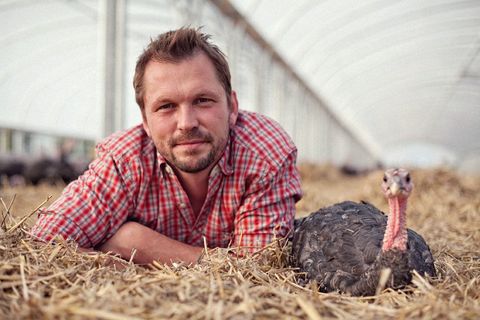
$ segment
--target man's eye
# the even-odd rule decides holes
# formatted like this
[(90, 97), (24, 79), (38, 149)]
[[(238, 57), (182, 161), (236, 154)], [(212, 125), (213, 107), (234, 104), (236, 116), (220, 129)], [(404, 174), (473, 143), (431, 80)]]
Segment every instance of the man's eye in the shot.
[(198, 98), (195, 100), (195, 104), (203, 104), (208, 103), (212, 101), (211, 99), (205, 98), (201, 97), (203, 98)]
[(159, 106), (157, 110), (159, 110), (159, 111), (172, 109), (175, 106), (171, 103), (167, 103), (169, 104), (164, 104)]

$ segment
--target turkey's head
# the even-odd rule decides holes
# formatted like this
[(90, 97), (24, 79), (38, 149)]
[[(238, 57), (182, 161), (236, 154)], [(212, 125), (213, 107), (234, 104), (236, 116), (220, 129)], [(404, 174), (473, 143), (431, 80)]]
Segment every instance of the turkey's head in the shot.
[(409, 172), (404, 169), (390, 169), (385, 172), (382, 185), (382, 189), (388, 201), (389, 207), (389, 215), (383, 241), (382, 251), (394, 250), (405, 251), (407, 247), (406, 209), (407, 205), (407, 200), (413, 188), (413, 184)]
[(383, 179), (382, 185), (382, 189), (386, 197), (389, 198), (397, 197), (402, 198), (408, 198), (408, 197), (413, 189), (413, 183), (411, 179), (410, 175), (408, 171), (402, 168), (386, 169)]

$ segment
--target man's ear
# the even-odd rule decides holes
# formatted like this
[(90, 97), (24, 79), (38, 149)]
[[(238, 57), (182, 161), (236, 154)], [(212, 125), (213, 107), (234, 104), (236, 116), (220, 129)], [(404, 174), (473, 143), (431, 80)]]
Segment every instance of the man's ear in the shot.
[(141, 111), (142, 117), (142, 124), (145, 131), (149, 137), (151, 137), (150, 128), (149, 130), (148, 124), (145, 113), (145, 110), (143, 110)]
[(232, 128), (236, 123), (238, 115), (239, 106), (237, 97), (236, 92), (232, 90), (231, 95), (231, 102), (229, 119), (229, 123)]

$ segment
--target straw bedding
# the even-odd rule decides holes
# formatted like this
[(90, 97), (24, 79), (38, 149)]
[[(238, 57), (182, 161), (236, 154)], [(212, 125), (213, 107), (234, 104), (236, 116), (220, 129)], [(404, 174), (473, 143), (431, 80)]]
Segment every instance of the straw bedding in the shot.
[[(385, 290), (375, 297), (356, 298), (345, 295), (318, 293), (313, 282), (308, 288), (299, 287), (294, 280), (294, 271), (287, 266), (288, 247), (276, 242), (262, 251), (246, 258), (236, 258), (225, 249), (217, 250), (204, 257), (200, 264), (193, 266), (179, 264), (140, 266), (128, 262), (125, 269), (119, 270), (109, 265), (118, 258), (98, 253), (79, 253), (75, 251), (75, 244), (62, 241), (46, 246), (31, 240), (28, 235), (29, 226), (35, 221), (35, 210), (50, 195), (57, 198), (62, 186), (54, 187), (49, 186), (0, 189), (2, 201), (0, 205), (0, 319), (7, 319), (224, 319), (344, 319), (353, 318), (396, 319), (400, 318), (417, 319), (447, 318), (456, 319), (478, 319), (480, 315), (480, 177), (461, 176), (443, 169), (413, 170), (415, 189), (408, 208), (408, 225), (425, 237), (436, 260), (438, 278), (428, 280), (415, 275), (413, 284), (402, 291)], [(301, 165), (305, 197), (297, 206), (299, 217), (324, 206), (347, 199), (369, 201), (386, 212), (387, 206), (379, 187), (383, 173), (379, 171), (355, 177), (343, 176), (337, 169), (327, 166)]]

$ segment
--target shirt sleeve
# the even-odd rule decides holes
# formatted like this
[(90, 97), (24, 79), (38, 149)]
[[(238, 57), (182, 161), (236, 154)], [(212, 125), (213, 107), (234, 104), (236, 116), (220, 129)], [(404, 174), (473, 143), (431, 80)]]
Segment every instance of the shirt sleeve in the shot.
[(103, 243), (110, 238), (127, 219), (130, 208), (129, 200), (124, 181), (113, 158), (106, 153), (92, 162), (87, 171), (75, 181), (67, 186), (60, 197), (47, 209), (40, 213), (38, 220), (32, 229), (32, 234), (38, 238), (48, 241), (59, 235), (66, 239), (75, 241), (82, 247), (94, 247)]
[(282, 238), (288, 235), (293, 226), (293, 221), (295, 217), (295, 204), (302, 196), (300, 177), (296, 165), (296, 150), (294, 150), (288, 156), (282, 166), (278, 169), (274, 175), (265, 175), (249, 186), (241, 206), (235, 216), (235, 226), (233, 244), (234, 247), (240, 247), (250, 252), (253, 252), (267, 245), (275, 238)]

